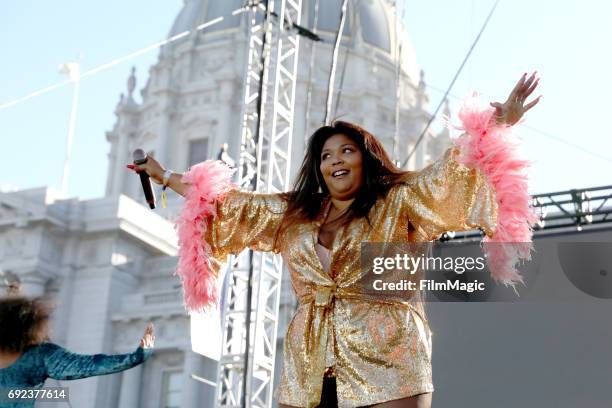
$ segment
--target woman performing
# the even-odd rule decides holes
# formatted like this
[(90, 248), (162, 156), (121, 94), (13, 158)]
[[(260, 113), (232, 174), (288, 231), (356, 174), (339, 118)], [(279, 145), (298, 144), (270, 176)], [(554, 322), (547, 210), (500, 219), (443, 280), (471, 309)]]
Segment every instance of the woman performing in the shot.
[(433, 390), (431, 364), (431, 334), (419, 300), (381, 301), (364, 295), (360, 283), (360, 250), (362, 242), (426, 242), (434, 240), (443, 232), (481, 228), (486, 234), (486, 242), (516, 242), (502, 248), (489, 245), (488, 261), (495, 279), (508, 285), (522, 281), (514, 265), (520, 258), (528, 258), (530, 247), (519, 244), (530, 242), (534, 214), (530, 207), (523, 161), (516, 158), (514, 144), (509, 134), (512, 126), (540, 100), (524, 103), (539, 84), (535, 74), (523, 75), (505, 102), (483, 107), (468, 102), (459, 113), (465, 132), (439, 161), (418, 172), (405, 172), (395, 166), (378, 140), (364, 129), (342, 121), (318, 129), (309, 140), (307, 151), (292, 192), (278, 194), (267, 194), (239, 191), (230, 181), (232, 170), (219, 162), (207, 161), (194, 166), (185, 174), (172, 173), (152, 159), (142, 166), (127, 165), (135, 171), (146, 171), (157, 183), (166, 185), (186, 198), (185, 206), (178, 220), (180, 250), (178, 272), (183, 282), (186, 306), (192, 310), (203, 310), (218, 303), (216, 278), (228, 254), (239, 254), (244, 248), (281, 253), (290, 272), (293, 287), (299, 304), (285, 336), (283, 367), (277, 398), (281, 407), (359, 407), (370, 406), (390, 408), (430, 407)]
[(9, 402), (6, 394), (11, 390), (40, 389), (47, 378), (62, 380), (73, 380), (120, 372), (141, 364), (152, 354), (154, 342), (153, 327), (150, 322), (146, 328), (138, 348), (133, 353), (116, 355), (81, 355), (72, 353), (53, 343), (47, 342), (50, 311), (41, 301), (17, 296), (8, 296), (0, 300), (0, 325), (2, 332), (0, 339), (0, 389), (3, 393), (0, 406), (8, 408), (17, 408), (34, 407), (35, 400), (16, 400)]

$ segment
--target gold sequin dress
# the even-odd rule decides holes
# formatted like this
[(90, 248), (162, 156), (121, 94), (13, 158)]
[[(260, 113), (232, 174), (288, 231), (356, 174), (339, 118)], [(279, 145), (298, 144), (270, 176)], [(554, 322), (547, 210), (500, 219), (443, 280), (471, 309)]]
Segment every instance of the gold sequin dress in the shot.
[(379, 198), (369, 213), (370, 224), (363, 218), (353, 220), (338, 231), (329, 255), (329, 271), (324, 267), (317, 253), (317, 233), (330, 208), (329, 201), (315, 221), (291, 226), (282, 236), (276, 236), (287, 204), (279, 195), (254, 193), (232, 190), (216, 203), (216, 216), (208, 220), (203, 238), (210, 246), (214, 273), (218, 271), (229, 254), (237, 254), (247, 247), (257, 251), (270, 251), (281, 254), (289, 270), (293, 289), (298, 301), (298, 306), (285, 334), (282, 375), (276, 395), (280, 403), (298, 407), (316, 407), (319, 403), (324, 373), (331, 364), (335, 368), (339, 407), (356, 407), (398, 399), (433, 391), (431, 363), (431, 333), (420, 301), (416, 299), (392, 302), (384, 302), (364, 295), (360, 283), (360, 250), (362, 242), (424, 242), (433, 240), (445, 231), (459, 231), (478, 227), (490, 236), (496, 227), (497, 207), (494, 191), (478, 169), (470, 169), (457, 161), (458, 148), (448, 150), (441, 159), (423, 170), (406, 176), (404, 182), (393, 187), (384, 198)]

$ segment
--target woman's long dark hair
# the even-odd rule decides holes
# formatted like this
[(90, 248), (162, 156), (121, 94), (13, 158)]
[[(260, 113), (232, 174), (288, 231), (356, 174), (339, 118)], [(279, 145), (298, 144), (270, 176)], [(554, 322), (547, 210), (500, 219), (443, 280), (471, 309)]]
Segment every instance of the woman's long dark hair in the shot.
[(18, 296), (11, 296), (0, 298), (0, 326), (2, 333), (0, 336), (0, 351), (7, 352), (24, 352), (28, 347), (39, 344), (48, 337), (47, 326), (50, 315), (50, 308), (39, 299), (30, 299)]
[(360, 217), (366, 217), (378, 197), (383, 197), (393, 185), (400, 183), (408, 172), (400, 169), (392, 162), (381, 143), (370, 133), (358, 125), (342, 121), (336, 121), (330, 126), (324, 126), (315, 131), (309, 140), (307, 150), (292, 191), (285, 195), (288, 205), (283, 222), (283, 229), (300, 220), (313, 220), (322, 209), (325, 198), (329, 196), (329, 192), (320, 169), (322, 149), (327, 139), (334, 135), (341, 134), (345, 135), (357, 144), (362, 154), (363, 178), (363, 184), (349, 208), (347, 214), (347, 220)]

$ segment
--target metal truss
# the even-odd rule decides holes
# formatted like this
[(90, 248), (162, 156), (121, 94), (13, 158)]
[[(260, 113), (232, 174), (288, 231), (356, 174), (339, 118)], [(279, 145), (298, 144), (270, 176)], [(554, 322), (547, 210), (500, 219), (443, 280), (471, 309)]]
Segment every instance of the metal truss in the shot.
[[(583, 189), (575, 189), (564, 191), (534, 195), (531, 203), (539, 216), (540, 220), (534, 228), (534, 236), (554, 231), (562, 232), (568, 228), (579, 232), (586, 228), (600, 224), (612, 223), (612, 185)], [(445, 232), (440, 239), (440, 241), (474, 239), (479, 239), (483, 234), (478, 231), (468, 231), (464, 232)]]
[[(286, 191), (289, 186), (290, 165), (299, 42), (297, 31), (289, 30), (301, 21), (301, 0), (269, 0), (251, 4), (250, 16), (247, 69), (245, 79), (241, 149), (238, 175), (240, 188), (262, 192), (275, 192)], [(221, 357), (219, 363), (217, 394), (217, 407), (270, 407), (272, 403), (274, 368), (283, 264), (280, 256), (267, 253), (256, 253), (248, 250), (230, 259), (229, 274), (229, 286), (224, 307), (224, 328)], [(267, 92), (270, 72), (274, 66), (274, 98), (269, 102)], [(267, 115), (271, 115), (272, 127), (264, 125), (268, 120)], [(276, 53), (271, 61), (272, 44)], [(275, 6), (280, 8), (277, 13)]]
[(301, 23), (301, 0), (281, 0), (279, 32), (277, 47), (275, 82), (271, 139), (270, 159), (267, 171), (265, 190), (269, 192), (275, 192), (286, 191), (289, 186), (291, 150), (294, 119), (294, 110), (296, 89), (299, 43), (299, 36), (296, 30), (287, 30)]
[(580, 231), (585, 226), (612, 222), (612, 185), (600, 187), (584, 189), (574, 189), (560, 192), (541, 194), (533, 196), (533, 205), (537, 210), (540, 216), (540, 221), (536, 227), (536, 231), (573, 227)]

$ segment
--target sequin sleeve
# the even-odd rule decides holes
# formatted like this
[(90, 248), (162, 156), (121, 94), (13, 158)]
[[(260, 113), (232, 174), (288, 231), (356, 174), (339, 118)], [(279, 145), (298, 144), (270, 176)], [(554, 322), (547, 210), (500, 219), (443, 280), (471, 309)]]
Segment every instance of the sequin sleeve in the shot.
[(492, 236), (496, 228), (497, 216), (497, 206), (495, 198), (495, 192), (481, 171), (475, 168), (471, 169), (460, 163), (456, 160), (460, 151), (456, 148), (451, 148), (444, 153), (443, 157), (419, 172), (411, 174), (407, 179), (407, 196), (405, 201), (410, 204), (411, 220), (425, 235), (427, 239), (434, 239), (444, 232), (449, 231), (458, 231), (481, 228), (488, 236)]
[(230, 254), (237, 254), (246, 248), (258, 251), (278, 253), (277, 234), (284, 214), (285, 202), (278, 194), (266, 194), (235, 190), (230, 190), (216, 205), (216, 213), (215, 217), (209, 217), (203, 239), (210, 245), (213, 257), (220, 260), (225, 259)]
[(183, 175), (182, 182), (190, 185), (186, 190), (184, 206), (177, 220), (179, 255), (177, 274), (182, 280), (185, 304), (190, 311), (198, 311), (217, 306), (219, 301), (217, 279), (228, 254), (237, 254), (247, 247), (259, 251), (277, 251), (276, 243), (276, 233), (284, 214), (284, 203), (280, 194), (263, 194), (241, 191), (231, 182), (233, 170), (220, 161), (207, 161), (196, 165)]
[(84, 355), (73, 353), (55, 344), (49, 343), (44, 345), (45, 351), (44, 364), (49, 377), (60, 380), (74, 380), (93, 376), (110, 374), (123, 371), (143, 363), (152, 353), (152, 349), (144, 349), (140, 346), (134, 353), (111, 355), (102, 354), (88, 355)]
[(416, 197), (415, 218), (430, 239), (447, 230), (462, 230), (479, 227), (486, 233), (484, 248), (493, 279), (512, 286), (523, 280), (516, 267), (523, 260), (529, 260), (532, 247), (532, 227), (539, 220), (530, 202), (528, 191), (527, 168), (530, 163), (521, 157), (518, 145), (520, 139), (513, 134), (513, 127), (497, 122), (494, 115), (495, 110), (490, 106), (481, 102), (476, 94), (464, 102), (458, 113), (461, 124), (458, 128), (465, 132), (454, 140), (455, 147), (448, 151), (442, 159), (417, 174), (409, 183)]

